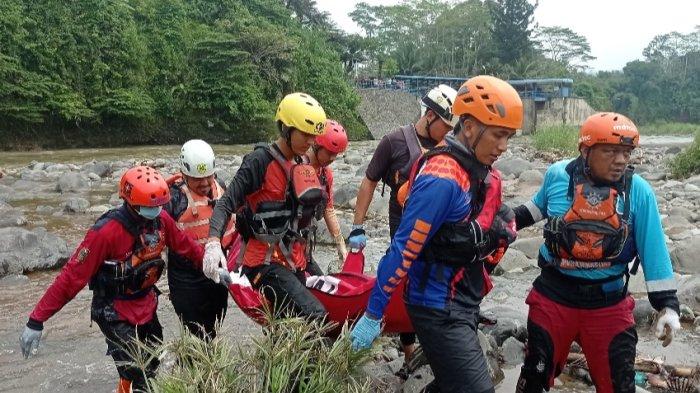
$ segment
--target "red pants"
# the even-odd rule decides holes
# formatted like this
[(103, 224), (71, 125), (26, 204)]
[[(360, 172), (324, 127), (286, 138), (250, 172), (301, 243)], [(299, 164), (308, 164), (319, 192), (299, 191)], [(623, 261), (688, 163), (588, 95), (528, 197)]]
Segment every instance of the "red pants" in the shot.
[(564, 306), (548, 298), (533, 288), (525, 302), (529, 305), (528, 326), (528, 341), (527, 354), (517, 391), (522, 392), (541, 392), (553, 386), (554, 378), (560, 374), (566, 363), (571, 344), (574, 340), (580, 344), (586, 357), (591, 376), (597, 392), (634, 392), (634, 360), (636, 352), (637, 336), (633, 319), (634, 298), (628, 296), (615, 305), (596, 309), (579, 309)]

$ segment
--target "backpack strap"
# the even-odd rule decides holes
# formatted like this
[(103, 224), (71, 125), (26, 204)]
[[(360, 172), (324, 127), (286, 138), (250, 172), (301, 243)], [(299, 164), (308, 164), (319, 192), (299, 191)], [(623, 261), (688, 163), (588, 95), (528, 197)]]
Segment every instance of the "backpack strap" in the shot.
[(423, 152), (414, 124), (410, 124), (400, 128), (409, 152), (409, 160), (399, 171), (399, 175), (408, 180), (413, 165)]

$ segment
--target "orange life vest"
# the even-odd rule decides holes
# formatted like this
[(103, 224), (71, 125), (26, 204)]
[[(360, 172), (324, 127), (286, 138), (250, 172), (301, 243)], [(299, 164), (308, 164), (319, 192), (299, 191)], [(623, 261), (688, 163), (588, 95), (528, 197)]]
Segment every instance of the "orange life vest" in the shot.
[[(215, 179), (211, 178), (210, 183), (212, 196), (211, 200), (208, 196), (203, 196), (191, 191), (184, 180), (181, 174), (177, 174), (167, 180), (168, 184), (176, 184), (187, 198), (188, 204), (187, 208), (180, 216), (177, 221), (177, 226), (200, 244), (204, 244), (208, 241), (210, 220), (213, 214), (215, 202), (223, 196), (224, 191)], [(235, 216), (232, 217), (228, 224), (221, 240), (221, 244), (224, 249), (228, 248), (233, 242), (235, 229)]]

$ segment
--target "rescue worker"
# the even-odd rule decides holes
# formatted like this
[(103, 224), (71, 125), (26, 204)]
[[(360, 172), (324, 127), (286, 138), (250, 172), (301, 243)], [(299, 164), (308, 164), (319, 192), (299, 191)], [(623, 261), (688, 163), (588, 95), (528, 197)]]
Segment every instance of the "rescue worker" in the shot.
[(366, 311), (350, 333), (354, 348), (368, 348), (380, 333), (381, 320), (389, 300), (396, 288), (407, 278), (404, 299), (410, 319), (435, 377), (429, 391), (452, 392), (493, 392), (494, 388), (477, 337), (479, 306), (483, 297), (492, 288), (488, 272), (493, 269), (507, 246), (516, 238), (513, 212), (501, 203), (501, 174), (491, 166), (507, 148), (509, 140), (522, 125), (523, 107), (517, 92), (506, 82), (492, 76), (477, 76), (468, 80), (460, 87), (451, 111), (459, 120), (453, 136), (447, 136), (444, 142), (423, 155), (415, 165), (409, 178), (411, 184), (400, 224), (387, 253), (379, 262), (376, 284), (372, 291)]
[(314, 319), (324, 319), (327, 313), (320, 301), (305, 287), (305, 274), (316, 275), (324, 274), (311, 257), (312, 241), (315, 223), (321, 216), (326, 206), (323, 188), (314, 168), (303, 162), (302, 157), (315, 142), (315, 138), (323, 133), (326, 117), (324, 110), (314, 98), (305, 93), (293, 93), (284, 97), (278, 106), (275, 118), (281, 136), (271, 145), (257, 145), (253, 152), (245, 156), (240, 167), (223, 196), (217, 203), (210, 221), (209, 240), (205, 247), (204, 272), (207, 277), (218, 280), (217, 270), (226, 263), (221, 244), (221, 239), (231, 215), (236, 212), (236, 226), (244, 242), (241, 253), (242, 273), (246, 275), (254, 289), (261, 290), (267, 300), (273, 304), (275, 313), (296, 315)]
[[(215, 176), (216, 169), (215, 156), (212, 147), (204, 141), (195, 139), (187, 142), (181, 147), (180, 162), (180, 173), (167, 180), (170, 187), (171, 200), (165, 207), (166, 212), (177, 222), (178, 227), (184, 231), (187, 235), (201, 244), (205, 244), (208, 240), (209, 224), (215, 203), (224, 193), (225, 187)], [(228, 296), (227, 288), (206, 278), (200, 269), (195, 268), (193, 264), (171, 250), (168, 254), (168, 283), (170, 291), (170, 297), (176, 313), (189, 331), (203, 339), (213, 339), (216, 335), (216, 326), (225, 318)], [(234, 251), (241, 246), (234, 225), (234, 220), (230, 220), (221, 242), (224, 250)]]
[[(370, 161), (358, 191), (353, 224), (348, 240), (350, 249), (361, 249), (365, 247), (367, 239), (363, 224), (379, 180), (390, 187), (389, 215), (390, 238), (393, 238), (401, 221), (402, 209), (396, 197), (401, 186), (407, 181), (412, 166), (422, 153), (438, 144), (455, 125), (457, 121), (451, 111), (457, 92), (451, 87), (441, 84), (428, 92), (421, 100), (421, 116), (416, 123), (403, 126), (382, 137)], [(415, 333), (401, 333), (400, 340), (406, 361), (410, 359), (415, 347)], [(399, 374), (405, 379), (407, 376), (404, 367)]]
[(324, 213), (324, 220), (336, 246), (340, 263), (336, 264), (332, 262), (329, 265), (328, 271), (339, 271), (347, 255), (347, 251), (345, 243), (334, 207), (333, 190), (334, 179), (333, 176), (333, 171), (330, 166), (335, 160), (338, 155), (343, 153), (347, 149), (348, 143), (348, 136), (343, 126), (336, 121), (328, 119), (325, 124), (323, 134), (316, 137), (315, 142), (307, 154), (309, 162), (316, 170), (322, 184), (325, 188), (327, 196), (327, 204)]
[(158, 365), (158, 359), (152, 359), (147, 366), (146, 373), (130, 364), (133, 360), (127, 350), (135, 337), (150, 345), (156, 345), (162, 338), (162, 329), (156, 313), (159, 292), (155, 285), (161, 274), (165, 263), (161, 257), (164, 248), (181, 255), (199, 268), (203, 257), (203, 247), (179, 230), (171, 217), (161, 209), (171, 198), (166, 182), (158, 171), (150, 167), (138, 166), (126, 171), (120, 180), (119, 195), (125, 202), (121, 207), (110, 210), (97, 220), (62, 270), (34, 308), (20, 338), (21, 351), (26, 358), (35, 354), (38, 348), (44, 323), (65, 305), (87, 284), (93, 292), (91, 316), (105, 336), (109, 355), (114, 359), (120, 377), (117, 393), (147, 390), (145, 377), (152, 378)]
[[(630, 270), (633, 274), (641, 261), (651, 304), (661, 315), (656, 325), (656, 335), (668, 345), (679, 326), (679, 302), (676, 296), (676, 285), (653, 190), (645, 180), (633, 173), (633, 167), (629, 166), (630, 156), (639, 143), (639, 133), (634, 123), (625, 116), (615, 113), (598, 113), (587, 118), (579, 130), (579, 157), (557, 162), (548, 168), (542, 186), (532, 200), (514, 209), (518, 228), (523, 228), (545, 219), (544, 235), (545, 243), (540, 249), (538, 263), (542, 269), (526, 301), (529, 306), (527, 355), (517, 387), (518, 392), (541, 392), (549, 389), (565, 364), (571, 343), (574, 339), (581, 345), (597, 392), (635, 392), (634, 365), (637, 337), (633, 315), (634, 300), (627, 292), (627, 281)], [(631, 271), (627, 266), (634, 261)]]

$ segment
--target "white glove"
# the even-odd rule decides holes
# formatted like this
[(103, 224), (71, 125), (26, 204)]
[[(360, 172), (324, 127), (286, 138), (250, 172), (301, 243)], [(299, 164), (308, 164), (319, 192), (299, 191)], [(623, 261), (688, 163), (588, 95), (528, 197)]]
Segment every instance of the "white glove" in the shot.
[(25, 327), (20, 337), (20, 344), (22, 352), (25, 358), (27, 358), (37, 353), (40, 341), (42, 335), (42, 331), (33, 329), (29, 327), (25, 326)]
[(680, 324), (679, 315), (673, 310), (669, 308), (663, 308), (659, 314), (655, 329), (655, 334), (658, 339), (663, 341), (662, 346), (665, 347), (670, 344), (676, 331), (680, 329)]
[(206, 277), (212, 280), (216, 283), (220, 283), (220, 277), (218, 269), (223, 266), (226, 266), (226, 259), (225, 257), (219, 241), (209, 241), (205, 246), (205, 251), (203, 261), (203, 272)]

